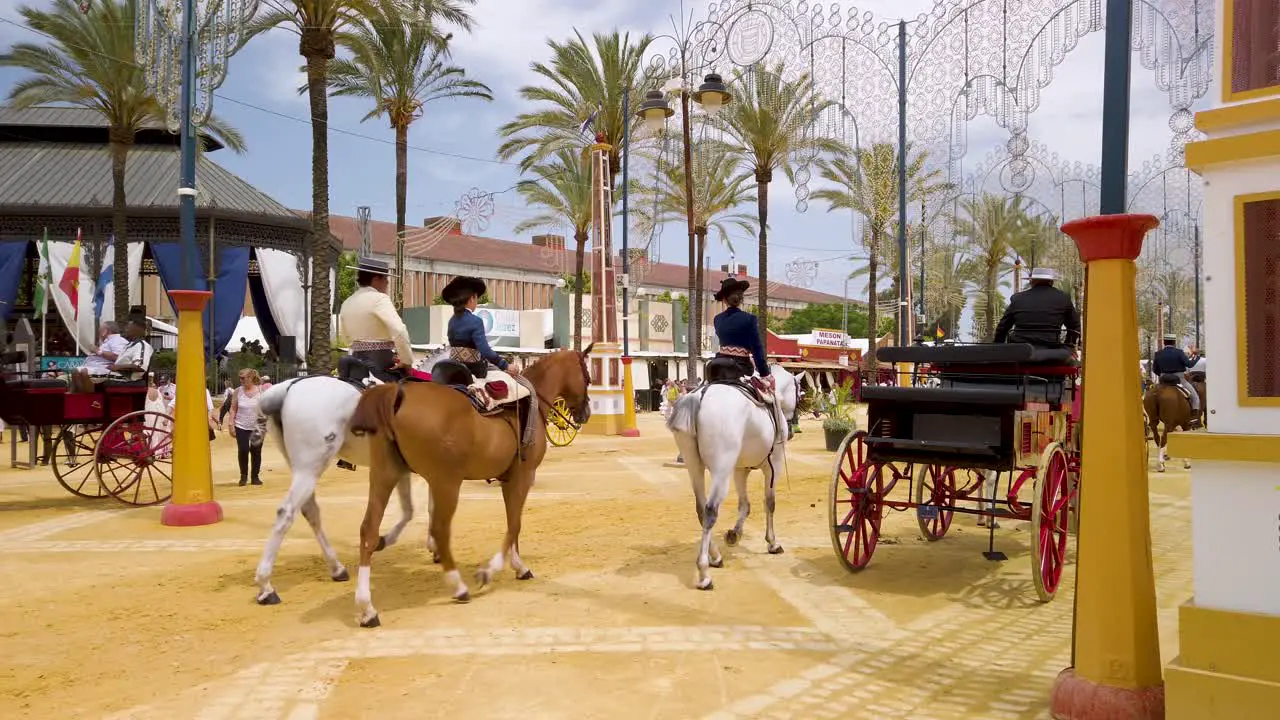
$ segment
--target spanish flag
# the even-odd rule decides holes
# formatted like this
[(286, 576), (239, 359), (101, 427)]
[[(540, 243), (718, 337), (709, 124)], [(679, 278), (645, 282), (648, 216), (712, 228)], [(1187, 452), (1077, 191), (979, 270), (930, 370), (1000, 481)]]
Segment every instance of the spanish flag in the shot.
[(945, 332), (943, 330), (940, 326), (936, 326), (936, 338), (942, 338), (945, 336)]
[(78, 229), (74, 246), (67, 266), (63, 273), (58, 285), (59, 289), (69, 297), (73, 312), (73, 319), (78, 320), (78, 307), (82, 236), (80, 229)]

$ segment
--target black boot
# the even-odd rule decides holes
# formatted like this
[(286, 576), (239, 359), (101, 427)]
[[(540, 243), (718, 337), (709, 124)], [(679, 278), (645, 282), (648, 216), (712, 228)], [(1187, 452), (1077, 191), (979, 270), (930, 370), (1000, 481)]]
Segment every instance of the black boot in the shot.
[(257, 486), (261, 486), (263, 484), (259, 477), (254, 476), (251, 481), (251, 485)]
[(240, 478), (239, 482), (239, 486), (244, 486), (246, 485), (248, 480), (247, 476), (243, 475)]

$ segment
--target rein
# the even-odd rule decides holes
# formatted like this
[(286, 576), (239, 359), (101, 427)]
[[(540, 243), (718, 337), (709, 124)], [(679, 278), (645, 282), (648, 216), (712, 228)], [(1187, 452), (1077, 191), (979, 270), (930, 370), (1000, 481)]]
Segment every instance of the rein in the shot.
[[(549, 399), (534, 385), (534, 394), (538, 401), (538, 411), (541, 421), (545, 424), (547, 421), (547, 411), (554, 408), (554, 399)], [(591, 384), (591, 379), (587, 363), (587, 353), (580, 351), (576, 353), (579, 358), (579, 366), (582, 372), (584, 385), (588, 390)], [(565, 417), (576, 427), (578, 427), (577, 422), (571, 417)], [(558, 414), (564, 415), (558, 411)], [(533, 384), (531, 379), (530, 383)]]

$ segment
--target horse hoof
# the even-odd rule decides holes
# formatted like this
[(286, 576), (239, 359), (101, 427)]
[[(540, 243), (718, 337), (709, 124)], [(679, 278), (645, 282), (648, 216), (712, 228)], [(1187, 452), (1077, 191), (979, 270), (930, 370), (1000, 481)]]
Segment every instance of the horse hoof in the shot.
[(257, 598), (257, 603), (264, 606), (277, 605), (281, 603), (281, 599), (274, 590)]
[(346, 582), (350, 580), (348, 571), (344, 568), (337, 574), (332, 576), (332, 581), (337, 582)]
[(488, 585), (489, 585), (492, 580), (492, 573), (486, 568), (481, 568), (476, 571), (475, 575), (475, 579), (482, 589)]
[(386, 546), (386, 540), (385, 536), (380, 536), (377, 545), (374, 550), (376, 552), (384, 550)]
[(381, 623), (380, 622), (379, 616), (375, 614), (370, 619), (360, 622), (360, 626), (364, 628), (375, 628), (380, 627)]
[(735, 530), (732, 529), (725, 532), (725, 540), (728, 545), (733, 546), (739, 542), (740, 534)]
[(439, 554), (432, 552), (432, 561), (434, 564), (438, 564), (441, 562), (441, 558)]
[(772, 555), (776, 555), (784, 553), (784, 548), (780, 545), (775, 545), (768, 548), (768, 553)]
[(705, 584), (699, 583), (696, 587), (700, 590), (706, 591), (710, 591), (714, 589), (714, 585), (712, 580), (708, 579)]
[(530, 580), (534, 578), (532, 571), (526, 568), (524, 571), (520, 572), (517, 576), (517, 580)]
[(469, 592), (464, 591), (460, 594), (453, 597), (456, 602), (460, 604), (464, 604), (469, 603), (470, 599)]
[(723, 568), (723, 558), (721, 557), (709, 562), (709, 567), (718, 569)]

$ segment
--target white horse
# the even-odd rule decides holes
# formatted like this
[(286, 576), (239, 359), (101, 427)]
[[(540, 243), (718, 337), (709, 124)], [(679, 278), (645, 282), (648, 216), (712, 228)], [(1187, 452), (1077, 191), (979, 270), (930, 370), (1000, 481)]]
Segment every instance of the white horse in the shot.
[[(731, 477), (736, 485), (739, 515), (736, 525), (725, 533), (726, 544), (735, 546), (743, 534), (743, 526), (750, 510), (746, 481), (750, 470), (759, 468), (765, 477), (766, 543), (769, 554), (783, 553), (783, 547), (777, 543), (774, 528), (775, 480), (785, 461), (785, 444), (792, 434), (788, 420), (793, 419), (799, 399), (799, 388), (795, 377), (777, 365), (772, 365), (771, 374), (775, 379), (775, 403), (764, 408), (759, 407), (739, 389), (730, 385), (712, 384), (689, 393), (679, 399), (667, 423), (686, 464), (695, 497), (697, 515), (702, 531), (697, 560), (697, 589), (710, 590), (714, 586), (708, 569), (723, 567), (723, 558), (711, 537), (721, 505), (727, 496)], [(711, 493), (707, 496), (704, 470), (711, 474)]]
[[(281, 601), (270, 580), (280, 547), (298, 512), (308, 521), (329, 567), (330, 577), (336, 582), (349, 581), (349, 575), (324, 533), (315, 494), (318, 477), (339, 458), (357, 466), (369, 467), (368, 438), (354, 436), (347, 429), (362, 392), (350, 383), (332, 376), (316, 375), (275, 383), (259, 399), (259, 421), (251, 442), (259, 446), (268, 430), (277, 438), (292, 472), (290, 487), (276, 514), (276, 520), (255, 574), (258, 604), (276, 605)], [(378, 550), (394, 545), (414, 515), (410, 478), (406, 477), (396, 488), (403, 516), (381, 539)], [(440, 359), (447, 356), (447, 349), (418, 362), (417, 368), (427, 372)], [(435, 551), (430, 540), (427, 547)]]

